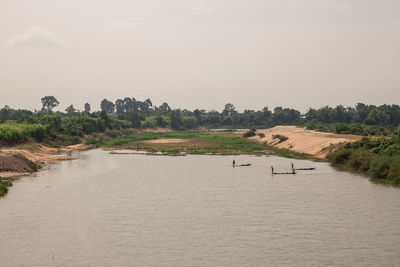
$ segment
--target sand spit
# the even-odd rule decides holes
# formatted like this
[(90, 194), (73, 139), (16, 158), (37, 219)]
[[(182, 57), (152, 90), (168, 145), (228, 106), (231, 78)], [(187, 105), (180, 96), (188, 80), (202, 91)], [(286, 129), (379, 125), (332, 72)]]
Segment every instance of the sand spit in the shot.
[[(329, 152), (341, 143), (352, 142), (360, 140), (362, 136), (338, 134), (319, 132), (306, 129), (294, 126), (277, 126), (273, 128), (264, 130), (258, 130), (256, 134), (264, 133), (266, 137), (262, 138), (258, 136), (252, 137), (251, 139), (279, 148), (285, 148), (300, 153), (312, 155), (313, 157), (322, 159), (326, 157)], [(284, 136), (288, 138), (287, 140), (280, 142), (280, 138), (276, 138), (276, 135)]]

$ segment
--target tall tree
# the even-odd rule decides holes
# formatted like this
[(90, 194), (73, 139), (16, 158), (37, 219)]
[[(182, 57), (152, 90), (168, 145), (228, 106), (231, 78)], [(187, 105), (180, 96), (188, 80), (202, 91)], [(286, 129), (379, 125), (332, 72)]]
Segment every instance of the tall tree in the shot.
[(41, 99), (42, 107), (42, 111), (50, 111), (54, 108), (59, 105), (59, 101), (53, 96), (46, 96), (42, 98)]
[(121, 114), (125, 112), (126, 108), (125, 107), (125, 103), (122, 99), (118, 99), (117, 101), (116, 99), (115, 105), (115, 109), (117, 114)]
[(226, 116), (231, 116), (234, 115), (232, 114), (236, 112), (235, 110), (235, 106), (233, 104), (229, 103), (227, 103), (224, 108), (222, 112), (223, 115)]
[(133, 127), (138, 128), (136, 127), (140, 127), (141, 121), (144, 120), (144, 117), (139, 115), (138, 112), (132, 111), (130, 111), (126, 113), (126, 120), (130, 122), (132, 126)]
[(102, 111), (106, 111), (108, 113), (114, 113), (115, 107), (114, 103), (110, 101), (106, 100), (108, 99), (103, 99), (101, 102), (100, 106)]
[(159, 106), (159, 109), (162, 115), (164, 115), (168, 114), (171, 110), (170, 105), (169, 107), (168, 103), (164, 102), (163, 104)]
[(176, 129), (180, 129), (182, 126), (182, 121), (181, 110), (177, 109), (173, 110), (172, 110), (170, 115), (171, 119), (171, 128)]
[(84, 108), (84, 112), (86, 113), (90, 113), (91, 109), (91, 107), (89, 103), (85, 103)]
[(66, 108), (65, 111), (66, 111), (68, 115), (73, 115), (76, 111), (76, 110), (72, 104)]

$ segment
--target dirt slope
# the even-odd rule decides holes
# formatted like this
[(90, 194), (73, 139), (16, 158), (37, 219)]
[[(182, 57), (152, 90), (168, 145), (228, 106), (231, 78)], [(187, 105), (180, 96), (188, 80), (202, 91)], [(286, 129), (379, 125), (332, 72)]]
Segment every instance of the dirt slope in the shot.
[(40, 166), (57, 161), (62, 160), (69, 160), (74, 158), (62, 155), (56, 155), (57, 153), (62, 152), (66, 152), (74, 150), (85, 149), (86, 147), (82, 145), (78, 145), (67, 147), (61, 149), (53, 148), (37, 144), (30, 144), (14, 147), (0, 147), (0, 177), (11, 177), (25, 175), (34, 170), (29, 162), (30, 161), (39, 165)]
[[(250, 138), (252, 139), (279, 148), (285, 148), (300, 153), (309, 154), (317, 158), (325, 158), (329, 152), (328, 147), (337, 145), (341, 143), (352, 142), (362, 139), (362, 136), (338, 134), (318, 132), (294, 126), (277, 126), (273, 128), (264, 130), (258, 130), (256, 134), (264, 133), (266, 137), (262, 138), (258, 136)], [(289, 138), (281, 143), (278, 138), (274, 138), (273, 135), (280, 135)]]

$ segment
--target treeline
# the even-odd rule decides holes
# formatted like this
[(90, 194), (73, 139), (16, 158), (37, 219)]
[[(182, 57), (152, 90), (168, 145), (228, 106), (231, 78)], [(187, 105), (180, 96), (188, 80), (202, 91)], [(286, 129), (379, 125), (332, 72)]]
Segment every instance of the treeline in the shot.
[(201, 127), (210, 128), (266, 128), (278, 125), (302, 125), (314, 130), (342, 133), (348, 133), (364, 135), (385, 135), (390, 136), (400, 123), (400, 107), (396, 105), (383, 105), (379, 106), (358, 104), (354, 107), (337, 106), (334, 108), (326, 106), (319, 109), (310, 109), (303, 115), (297, 110), (289, 108), (277, 107), (271, 110), (267, 107), (257, 111), (247, 109), (242, 112), (238, 112), (233, 104), (227, 103), (221, 111), (198, 109), (193, 110), (181, 109), (173, 109), (165, 102), (158, 106), (153, 104), (149, 98), (143, 101), (128, 97), (114, 101), (103, 99), (100, 104), (100, 111), (93, 112), (89, 103), (85, 103), (81, 112), (72, 105), (68, 105), (64, 112), (52, 112), (61, 103), (53, 96), (46, 96), (41, 99), (42, 107), (39, 111), (16, 110), (6, 106), (0, 110), (0, 143), (12, 143), (25, 142), (30, 138), (40, 141), (45, 139), (49, 140), (60, 139), (66, 142), (78, 142), (79, 137), (96, 132), (102, 132), (108, 129), (169, 127), (176, 130), (185, 129), (192, 129)]
[(335, 123), (358, 124), (385, 126), (391, 125), (397, 127), (400, 123), (400, 105), (386, 105), (386, 104), (378, 106), (372, 105), (367, 105), (359, 102), (355, 107), (346, 107), (339, 105), (334, 108), (327, 106), (317, 109), (310, 108), (305, 114), (305, 122), (323, 123), (330, 124)]
[(310, 130), (313, 130), (323, 132), (327, 132), (339, 134), (349, 134), (365, 136), (391, 136), (394, 132), (396, 128), (393, 125), (385, 126), (368, 125), (362, 124), (356, 124), (336, 123), (332, 124), (322, 123), (305, 123), (305, 127)]
[(400, 185), (400, 125), (391, 138), (382, 137), (378, 139), (363, 138), (360, 142), (348, 143), (329, 155), (328, 158), (334, 166), (350, 170), (369, 175), (375, 179)]

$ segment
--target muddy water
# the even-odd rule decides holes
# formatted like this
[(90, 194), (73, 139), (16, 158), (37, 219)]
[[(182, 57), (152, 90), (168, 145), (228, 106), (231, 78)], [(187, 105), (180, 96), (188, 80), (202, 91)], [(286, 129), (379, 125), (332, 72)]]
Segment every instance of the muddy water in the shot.
[[(400, 189), (373, 184), (363, 177), (333, 170), (327, 164), (293, 160), (278, 157), (222, 156), (192, 156), (180, 157), (129, 155), (114, 155), (98, 150), (74, 153), (78, 160), (59, 163), (33, 176), (23, 178), (16, 183), (5, 198), (0, 199), (0, 266), (327, 266), (400, 266)], [(270, 165), (278, 170), (289, 171), (291, 161), (298, 167), (317, 167), (316, 171), (304, 171), (294, 175), (270, 175)], [(233, 158), (238, 163), (254, 163), (251, 167), (231, 168)]]

